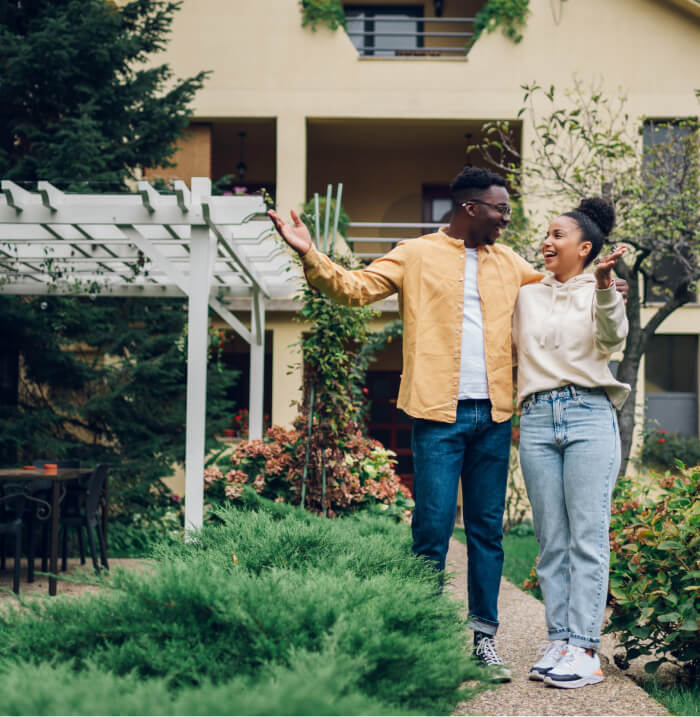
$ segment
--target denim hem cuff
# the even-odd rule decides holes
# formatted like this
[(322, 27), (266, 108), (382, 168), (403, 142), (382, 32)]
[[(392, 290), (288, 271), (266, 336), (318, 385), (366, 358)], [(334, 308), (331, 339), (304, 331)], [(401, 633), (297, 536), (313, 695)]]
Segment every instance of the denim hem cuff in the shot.
[(494, 636), (496, 633), (498, 628), (498, 624), (483, 621), (482, 619), (474, 617), (469, 617), (468, 627), (474, 631), (478, 631), (490, 636)]
[(560, 640), (570, 639), (570, 631), (561, 629), (554, 631), (548, 631), (548, 637), (549, 641)]
[(569, 643), (570, 645), (587, 649), (593, 649), (598, 650), (600, 646), (600, 639), (587, 638), (575, 636), (569, 636)]

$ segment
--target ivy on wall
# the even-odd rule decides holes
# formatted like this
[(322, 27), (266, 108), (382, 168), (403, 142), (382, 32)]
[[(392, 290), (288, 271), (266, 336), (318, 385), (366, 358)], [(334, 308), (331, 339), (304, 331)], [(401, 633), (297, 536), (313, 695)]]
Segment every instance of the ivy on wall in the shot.
[(519, 43), (522, 39), (522, 31), (526, 24), (526, 19), (529, 12), (529, 0), (489, 0), (476, 15), (474, 23), (474, 34), (471, 40), (470, 47), (474, 45), (484, 31), (491, 33), (500, 27), (503, 34), (515, 43)]
[(345, 28), (346, 24), (345, 14), (341, 0), (300, 0), (300, 4), (302, 12), (302, 27), (310, 26), (313, 31), (317, 30), (318, 25), (325, 26), (334, 31), (341, 27)]

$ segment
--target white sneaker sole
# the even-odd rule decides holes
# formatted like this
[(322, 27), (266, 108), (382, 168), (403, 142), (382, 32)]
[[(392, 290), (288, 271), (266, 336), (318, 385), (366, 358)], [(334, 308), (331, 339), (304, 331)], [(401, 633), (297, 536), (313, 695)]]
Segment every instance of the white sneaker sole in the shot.
[(543, 673), (538, 671), (534, 669), (532, 669), (529, 674), (528, 676), (530, 680), (537, 681), (543, 681), (547, 673)]
[(604, 681), (604, 676), (593, 674), (588, 676), (579, 678), (578, 680), (573, 680), (561, 681), (555, 680), (548, 675), (544, 677), (543, 681), (545, 685), (558, 688), (570, 689), (584, 687), (584, 686), (597, 684)]

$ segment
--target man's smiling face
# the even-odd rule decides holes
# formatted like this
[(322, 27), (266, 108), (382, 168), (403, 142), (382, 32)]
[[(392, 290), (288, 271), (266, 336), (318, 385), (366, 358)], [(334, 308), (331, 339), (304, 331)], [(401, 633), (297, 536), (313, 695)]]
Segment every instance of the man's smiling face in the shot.
[(465, 209), (470, 217), (471, 223), (475, 230), (473, 235), (479, 244), (493, 245), (502, 234), (509, 222), (509, 196), (505, 187), (493, 185), (482, 192), (476, 197), (464, 200)]

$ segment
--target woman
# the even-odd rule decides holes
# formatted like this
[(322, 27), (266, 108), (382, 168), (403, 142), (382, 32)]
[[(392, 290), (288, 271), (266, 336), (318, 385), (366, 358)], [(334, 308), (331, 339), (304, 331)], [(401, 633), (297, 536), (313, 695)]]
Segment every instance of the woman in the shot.
[(597, 256), (614, 223), (614, 208), (598, 197), (582, 201), (579, 207), (554, 219), (542, 247), (546, 269), (553, 272), (540, 283), (521, 287), (514, 317), (514, 336), (518, 357), (518, 403), (521, 407), (520, 459), (540, 549), (537, 571), (544, 598), (549, 641), (539, 661), (531, 667), (530, 678), (558, 687), (575, 688), (603, 681), (598, 652), (608, 582), (610, 501), (620, 463), (620, 443), (616, 412), (623, 404), (631, 388), (615, 380), (608, 367), (611, 354), (622, 349), (628, 328), (623, 300), (614, 287), (610, 271), (625, 249), (617, 249), (598, 263), (592, 275), (583, 271)]

